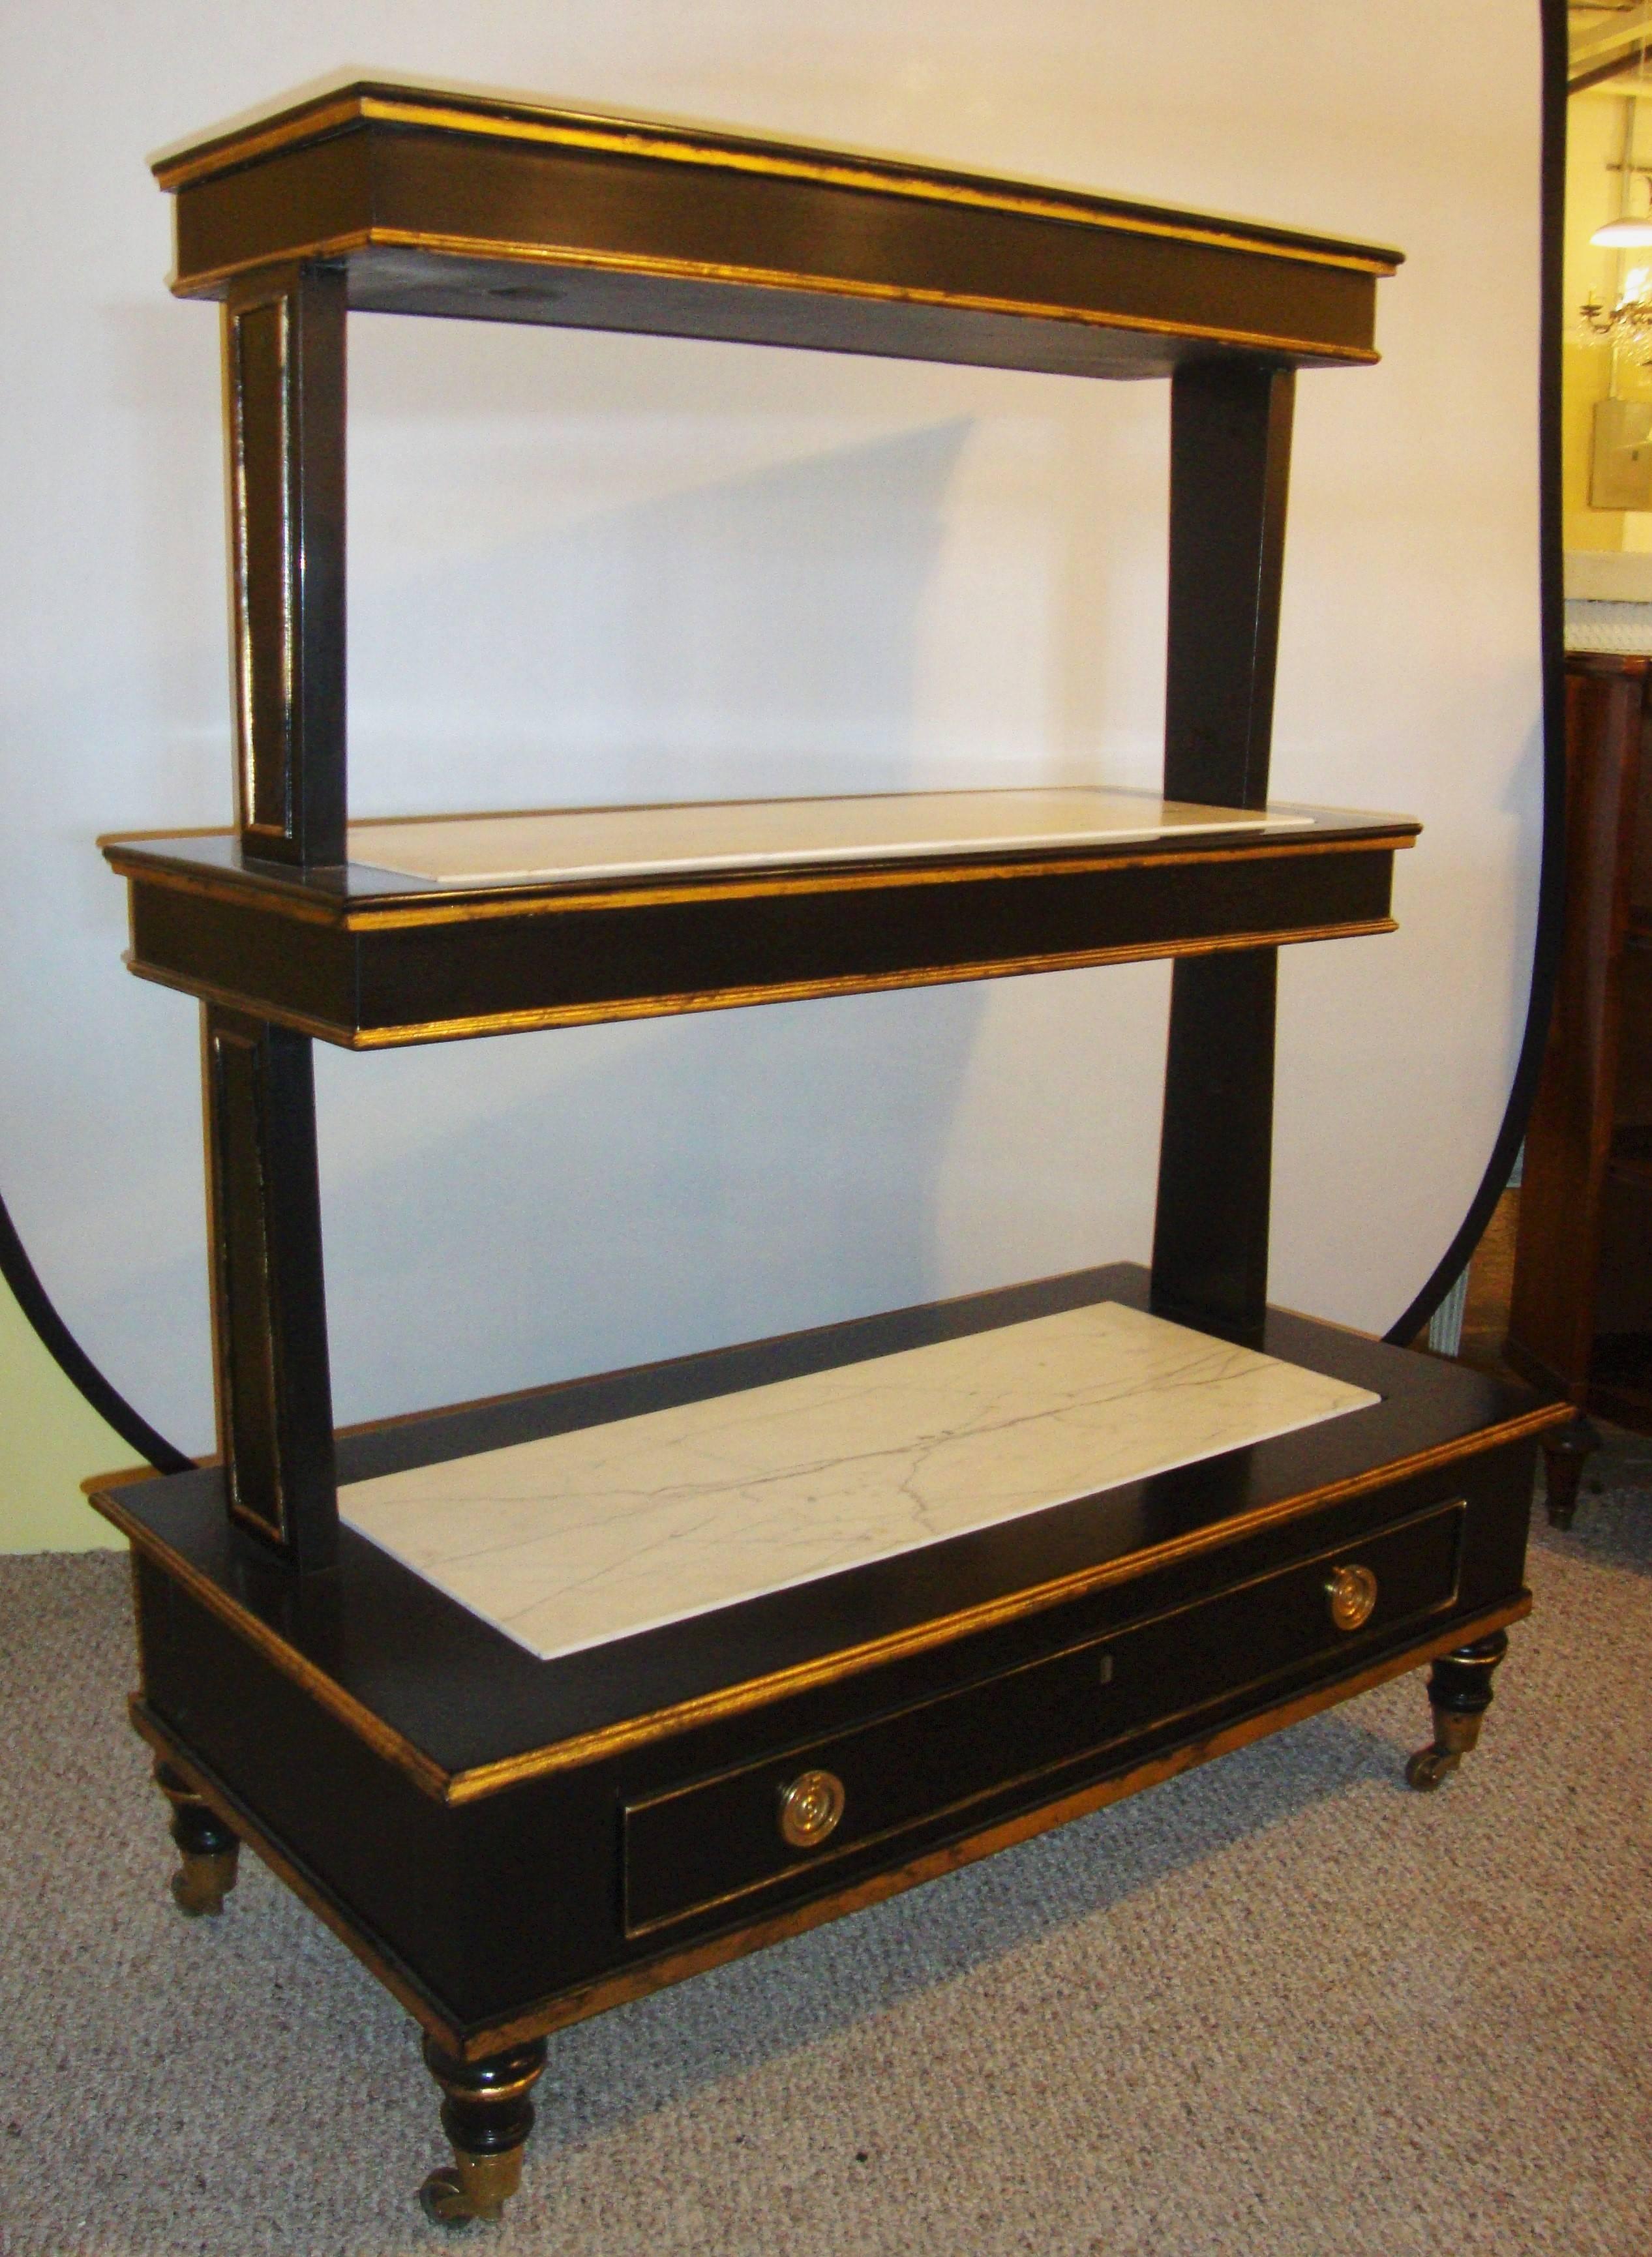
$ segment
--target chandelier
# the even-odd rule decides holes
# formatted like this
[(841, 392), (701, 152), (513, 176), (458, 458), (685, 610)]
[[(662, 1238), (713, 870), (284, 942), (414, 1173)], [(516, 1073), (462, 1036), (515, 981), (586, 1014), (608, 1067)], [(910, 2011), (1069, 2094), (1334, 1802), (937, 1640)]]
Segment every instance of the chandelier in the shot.
[[(1613, 350), (1643, 365), (1652, 363), (1652, 265), (1632, 267), (1624, 278), (1614, 303), (1608, 308), (1593, 290), (1578, 313), (1585, 336), (1610, 343)], [(1632, 95), (1625, 101), (1623, 144), (1619, 159), (1606, 167), (1620, 175), (1620, 216), (1592, 231), (1591, 244), (1612, 251), (1652, 247), (1652, 168), (1636, 162), (1637, 99)], [(1637, 180), (1648, 183), (1648, 209), (1637, 217), (1632, 210)], [(1647, 62), (1646, 28), (1643, 25), (1641, 64), (1644, 73)]]
[(1641, 364), (1652, 364), (1652, 267), (1642, 266), (1629, 270), (1616, 303), (1608, 309), (1594, 293), (1578, 311), (1585, 331), (1593, 337), (1609, 341), (1614, 351), (1620, 351)]

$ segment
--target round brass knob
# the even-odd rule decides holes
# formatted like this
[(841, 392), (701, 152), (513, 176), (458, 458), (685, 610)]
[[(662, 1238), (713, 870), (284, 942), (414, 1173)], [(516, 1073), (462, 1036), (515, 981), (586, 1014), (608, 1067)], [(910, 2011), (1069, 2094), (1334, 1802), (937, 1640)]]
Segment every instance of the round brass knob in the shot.
[(790, 1847), (812, 1850), (826, 1841), (838, 1827), (844, 1813), (846, 1796), (842, 1781), (833, 1773), (822, 1768), (804, 1772), (781, 1790), (778, 1819), (781, 1836)]
[(1379, 1588), (1376, 1576), (1369, 1568), (1360, 1566), (1337, 1566), (1332, 1572), (1325, 1586), (1332, 1622), (1340, 1631), (1351, 1632), (1364, 1627), (1376, 1607)]

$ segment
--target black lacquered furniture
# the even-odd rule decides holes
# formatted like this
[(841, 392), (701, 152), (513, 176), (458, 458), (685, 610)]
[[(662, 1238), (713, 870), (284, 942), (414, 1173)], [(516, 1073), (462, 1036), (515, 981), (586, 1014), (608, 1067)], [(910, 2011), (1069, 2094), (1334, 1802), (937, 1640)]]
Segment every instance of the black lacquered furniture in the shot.
[[(1533, 1452), (1560, 1408), (1266, 1304), (1276, 958), (1280, 945), (1389, 930), (1393, 859), (1418, 829), (1404, 817), (1266, 807), (1294, 372), (1372, 362), (1376, 286), (1397, 254), (1286, 230), (830, 152), (389, 85), (355, 85), (190, 149), (156, 168), (176, 201), (179, 292), (223, 301), (231, 475), (238, 750), (232, 833), (106, 842), (131, 895), (132, 969), (203, 1002), (221, 1463), (105, 1491), (98, 1503), (134, 1543), (143, 1687), (132, 1708), (173, 1808), (184, 1910), (220, 1909), (245, 1839), (350, 1943), (422, 2024), (456, 2161), (425, 2184), (426, 2209), (450, 2224), (494, 2214), (516, 2184), (548, 2034), (567, 2023), (956, 1867), (1431, 1660), (1435, 1735), (1409, 1774), (1430, 1787), (1472, 1747), (1522, 1588)], [(350, 308), (623, 329), (1171, 383), (1173, 445), (1166, 798), (1205, 810), (1204, 826), (1137, 835), (946, 836), (892, 847), (508, 867), (421, 874), (393, 824), (349, 830), (344, 756), (344, 340)], [(1153, 1262), (1061, 1277), (336, 1435), (330, 1397), (310, 1042), (362, 1048), (1154, 957), (1175, 959)], [(543, 1659), (339, 1520), (338, 1486), (1020, 1326), (1114, 1302), (1370, 1391), (1365, 1408), (887, 1557)]]

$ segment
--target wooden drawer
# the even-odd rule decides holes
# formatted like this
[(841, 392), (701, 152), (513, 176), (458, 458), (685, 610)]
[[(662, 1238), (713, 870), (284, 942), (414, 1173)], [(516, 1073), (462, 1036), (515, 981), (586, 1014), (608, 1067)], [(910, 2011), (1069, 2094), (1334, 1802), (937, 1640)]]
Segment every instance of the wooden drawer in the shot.
[[(1380, 1643), (1402, 1626), (1454, 1604), (1465, 1504), (1459, 1498), (1334, 1553), (1322, 1553), (1189, 1605), (1143, 1617), (1095, 1638), (942, 1697), (727, 1772), (628, 1803), (624, 1809), (625, 1931), (634, 1936), (833, 1862), (1202, 1709), (1237, 1697), (1295, 1668)], [(1375, 1578), (1375, 1604), (1366, 1619), (1347, 1630), (1332, 1618), (1331, 1576), (1351, 1567)]]

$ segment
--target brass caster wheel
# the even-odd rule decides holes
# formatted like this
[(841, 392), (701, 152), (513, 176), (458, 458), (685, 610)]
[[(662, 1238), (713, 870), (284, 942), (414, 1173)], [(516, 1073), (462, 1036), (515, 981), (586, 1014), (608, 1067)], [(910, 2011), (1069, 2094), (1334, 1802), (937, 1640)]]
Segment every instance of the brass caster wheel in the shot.
[(519, 2148), (495, 2154), (471, 2155), (462, 2151), (457, 2163), (431, 2171), (420, 2190), (420, 2203), (429, 2220), (454, 2231), (473, 2221), (498, 2222), (506, 2203), (520, 2184), (522, 2151)]
[(240, 1843), (230, 1827), (215, 1813), (182, 1775), (164, 1761), (156, 1761), (154, 1779), (173, 1808), (171, 1835), (180, 1854), (180, 1866), (171, 1878), (171, 1893), (178, 1910), (188, 1918), (221, 1915), (225, 1896), (236, 1885)]
[(450, 2166), (432, 2170), (419, 2190), (419, 2203), (428, 2220), (450, 2232), (460, 2230), (475, 2221), (480, 2214), (472, 2207), (464, 2190), (457, 2169)]
[(235, 1886), (237, 1857), (234, 1850), (223, 1854), (185, 1857), (181, 1866), (170, 1878), (171, 1894), (179, 1911), (188, 1918), (222, 1916), (226, 1893)]
[(1432, 1792), (1437, 1789), (1450, 1772), (1457, 1768), (1460, 1758), (1457, 1754), (1431, 1745), (1413, 1754), (1407, 1763), (1405, 1774), (1407, 1786), (1419, 1792)]
[(423, 2042), (424, 2059), (445, 2093), (441, 2121), (451, 2145), (453, 2164), (433, 2170), (420, 2190), (420, 2202), (429, 2221), (451, 2230), (474, 2220), (496, 2221), (521, 2184), (525, 2142), (533, 2126), (535, 2112), (528, 2093), (543, 2070), (547, 2043), (542, 2037), (469, 2062), (448, 2054), (427, 2034)]

